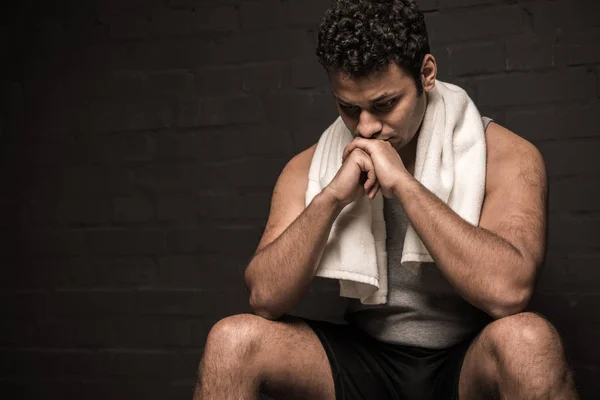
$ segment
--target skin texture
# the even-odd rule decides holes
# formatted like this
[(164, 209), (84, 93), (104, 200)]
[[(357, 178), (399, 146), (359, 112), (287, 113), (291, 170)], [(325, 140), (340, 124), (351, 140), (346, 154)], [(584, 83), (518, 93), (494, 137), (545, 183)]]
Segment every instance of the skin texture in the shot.
[[(313, 332), (302, 321), (285, 315), (307, 291), (321, 256), (332, 223), (343, 207), (358, 194), (372, 197), (379, 189), (387, 197), (398, 197), (411, 223), (423, 240), (444, 276), (465, 299), (495, 318), (470, 345), (460, 374), (459, 391), (461, 400), (488, 398), (513, 399), (578, 399), (559, 335), (551, 324), (539, 315), (523, 312), (531, 296), (536, 272), (542, 261), (545, 245), (547, 181), (543, 159), (535, 146), (494, 122), (486, 130), (487, 154), (486, 191), (480, 224), (477, 228), (465, 222), (412, 176), (419, 130), (427, 104), (427, 93), (435, 86), (436, 60), (429, 54), (423, 62), (421, 78), (425, 92), (420, 96), (413, 80), (396, 64), (374, 76), (355, 80), (342, 75), (330, 75), (333, 94), (344, 122), (356, 137), (345, 150), (343, 166), (330, 185), (305, 209), (304, 202), (308, 171), (315, 145), (294, 157), (283, 170), (274, 190), (269, 219), (256, 253), (246, 270), (246, 279), (250, 292), (250, 302), (256, 314), (232, 316), (217, 323), (210, 333), (200, 367), (195, 399), (256, 399), (260, 389), (278, 398), (334, 399), (333, 378), (323, 348)], [(374, 101), (386, 93), (397, 99), (389, 104), (390, 97)], [(365, 183), (359, 179), (361, 171), (369, 176)]]

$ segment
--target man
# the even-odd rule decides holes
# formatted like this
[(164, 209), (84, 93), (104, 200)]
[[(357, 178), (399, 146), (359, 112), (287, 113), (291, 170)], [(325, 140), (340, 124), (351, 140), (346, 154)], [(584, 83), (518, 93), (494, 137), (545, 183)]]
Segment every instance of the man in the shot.
[[(237, 315), (220, 320), (210, 331), (200, 367), (195, 399), (256, 399), (260, 390), (280, 399), (563, 399), (578, 399), (558, 334), (548, 321), (535, 314), (523, 312), (532, 294), (536, 272), (542, 262), (545, 246), (547, 182), (543, 158), (532, 144), (499, 125), (484, 119), (487, 154), (485, 196), (478, 227), (466, 222), (413, 177), (420, 129), (437, 73), (436, 59), (430, 54), (424, 18), (411, 0), (338, 0), (327, 12), (320, 27), (317, 55), (329, 74), (333, 93), (343, 122), (356, 138), (345, 148), (343, 163), (333, 180), (306, 208), (304, 203), (308, 172), (316, 144), (288, 161), (275, 186), (267, 227), (245, 274), (255, 315)], [(384, 196), (388, 230), (389, 298), (387, 304), (367, 307), (354, 300), (347, 314), (348, 326), (285, 316), (309, 289), (334, 221), (344, 207), (364, 195), (372, 199), (379, 189)], [(410, 222), (436, 262), (419, 277), (403, 275), (396, 246)]]

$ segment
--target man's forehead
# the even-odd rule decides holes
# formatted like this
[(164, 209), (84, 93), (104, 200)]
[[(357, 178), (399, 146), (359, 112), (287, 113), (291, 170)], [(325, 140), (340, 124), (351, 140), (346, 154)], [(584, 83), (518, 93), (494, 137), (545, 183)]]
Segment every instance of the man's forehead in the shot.
[(331, 83), (333, 95), (339, 99), (347, 102), (358, 101), (365, 101), (370, 102), (404, 91), (406, 87), (412, 84), (411, 77), (394, 64), (373, 74), (361, 77), (353, 77), (344, 73), (338, 73), (330, 74)]

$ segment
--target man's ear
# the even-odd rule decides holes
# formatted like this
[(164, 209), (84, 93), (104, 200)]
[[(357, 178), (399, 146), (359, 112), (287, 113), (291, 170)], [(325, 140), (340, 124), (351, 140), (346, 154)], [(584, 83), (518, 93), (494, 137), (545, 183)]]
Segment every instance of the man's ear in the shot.
[(436, 61), (434, 56), (430, 54), (426, 54), (424, 58), (422, 63), (421, 72), (421, 77), (423, 89), (428, 92), (434, 88), (437, 74), (437, 66)]

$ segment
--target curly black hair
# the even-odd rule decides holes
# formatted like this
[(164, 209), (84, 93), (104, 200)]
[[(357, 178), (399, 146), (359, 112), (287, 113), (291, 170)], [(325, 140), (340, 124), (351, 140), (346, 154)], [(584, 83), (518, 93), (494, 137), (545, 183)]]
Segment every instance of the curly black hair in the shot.
[(325, 12), (319, 28), (316, 54), (321, 65), (330, 73), (342, 72), (352, 77), (366, 77), (381, 70), (393, 61), (407, 70), (414, 79), (419, 93), (424, 92), (420, 77), (423, 58), (430, 50), (424, 16), (419, 10), (414, 0), (334, 0), (332, 6)]

